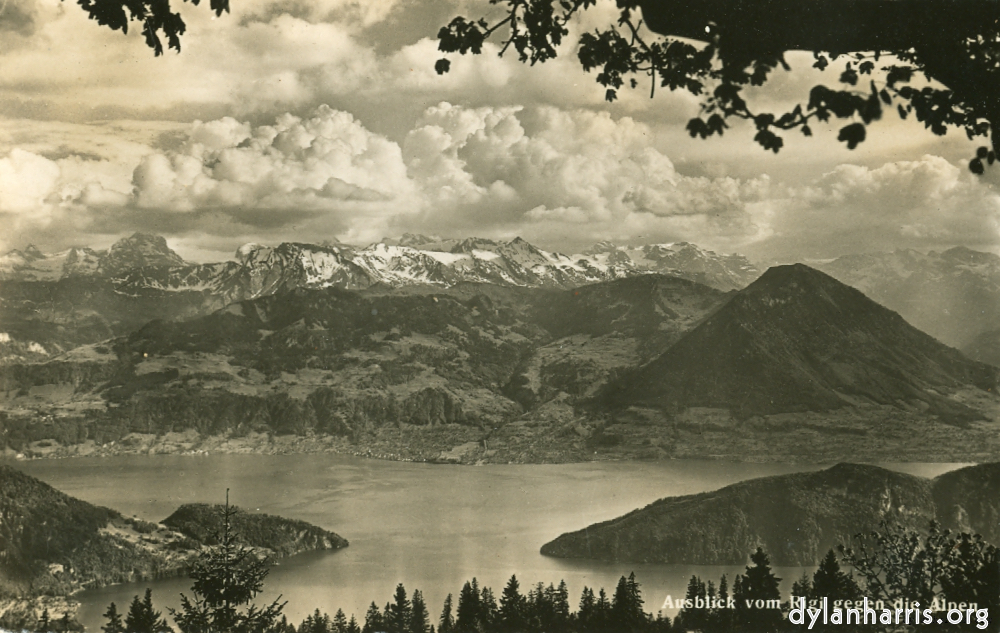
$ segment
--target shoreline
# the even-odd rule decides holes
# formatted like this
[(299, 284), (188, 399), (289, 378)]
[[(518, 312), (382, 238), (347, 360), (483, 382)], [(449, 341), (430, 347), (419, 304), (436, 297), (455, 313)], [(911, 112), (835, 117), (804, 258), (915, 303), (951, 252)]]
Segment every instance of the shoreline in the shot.
[(819, 459), (796, 454), (750, 454), (686, 451), (680, 455), (659, 454), (653, 457), (612, 450), (592, 452), (575, 449), (531, 454), (520, 460), (486, 448), (483, 440), (469, 440), (450, 446), (437, 441), (433, 447), (413, 448), (409, 446), (397, 447), (400, 438), (388, 437), (376, 438), (372, 445), (362, 448), (342, 437), (319, 435), (276, 435), (254, 432), (238, 437), (204, 436), (192, 430), (162, 434), (131, 433), (118, 440), (99, 445), (92, 440), (66, 446), (51, 440), (36, 441), (20, 452), (8, 448), (0, 451), (0, 463), (99, 457), (172, 455), (180, 456), (244, 455), (305, 455), (320, 454), (343, 455), (384, 461), (464, 466), (493, 465), (546, 465), (612, 462), (647, 462), (699, 460), (741, 463), (829, 463), (848, 462), (865, 464), (906, 463), (976, 464), (997, 461), (997, 456), (964, 454), (961, 459), (946, 452), (939, 452), (932, 456), (910, 455), (901, 452), (888, 456), (875, 454), (827, 455)]

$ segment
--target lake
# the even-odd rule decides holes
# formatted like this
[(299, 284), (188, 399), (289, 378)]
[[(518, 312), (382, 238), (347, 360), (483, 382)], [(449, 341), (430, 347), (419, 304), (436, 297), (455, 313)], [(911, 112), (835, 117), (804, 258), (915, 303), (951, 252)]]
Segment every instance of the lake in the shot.
[[(14, 466), (73, 496), (151, 521), (163, 520), (180, 504), (192, 502), (222, 503), (229, 487), (231, 503), (243, 508), (307, 521), (347, 537), (351, 546), (341, 551), (310, 553), (283, 560), (270, 572), (261, 601), (283, 595), (289, 620), (295, 624), (318, 607), (332, 615), (339, 607), (363, 623), (364, 612), (373, 600), (381, 607), (391, 599), (397, 583), (423, 592), (435, 624), (447, 593), (458, 594), (463, 583), (474, 576), (498, 596), (512, 573), (517, 575), (524, 593), (534, 584), (567, 581), (574, 611), (584, 586), (605, 587), (610, 596), (619, 577), (634, 571), (642, 589), (647, 611), (657, 611), (667, 595), (682, 596), (692, 573), (709, 580), (744, 570), (740, 567), (616, 564), (548, 558), (538, 554), (541, 545), (562, 533), (626, 513), (662, 497), (703, 492), (754, 477), (820, 469), (820, 464), (758, 464), (700, 460), (629, 463), (457, 466), (404, 463), (325, 454), (295, 455), (129, 456), (17, 462)], [(180, 578), (108, 587), (78, 594), (83, 603), (78, 619), (91, 631), (98, 631), (108, 604), (114, 601), (123, 613), (134, 595), (151, 586), (156, 607), (178, 606), (179, 592), (189, 592), (190, 580)], [(896, 470), (931, 477), (961, 466), (957, 464), (882, 464)], [(785, 593), (803, 570), (779, 568)]]

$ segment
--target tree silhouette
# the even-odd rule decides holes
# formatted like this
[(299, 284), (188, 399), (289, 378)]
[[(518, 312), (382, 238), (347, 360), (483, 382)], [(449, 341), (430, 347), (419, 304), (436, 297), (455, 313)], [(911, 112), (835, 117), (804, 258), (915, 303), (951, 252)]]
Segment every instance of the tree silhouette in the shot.
[[(849, 3), (825, 1), (769, 0), (684, 2), (677, 0), (618, 0), (618, 23), (581, 36), (577, 54), (585, 71), (597, 70), (596, 81), (605, 88), (606, 100), (615, 101), (622, 86), (638, 87), (641, 75), (648, 77), (651, 97), (657, 87), (686, 91), (701, 98), (701, 115), (688, 122), (690, 136), (705, 138), (724, 132), (730, 119), (749, 120), (757, 131), (753, 139), (765, 149), (778, 152), (784, 143), (781, 132), (795, 130), (811, 137), (813, 124), (834, 118), (850, 120), (837, 135), (851, 150), (866, 139), (868, 125), (882, 118), (884, 110), (893, 109), (904, 119), (912, 115), (934, 133), (943, 136), (949, 127), (960, 129), (970, 138), (989, 136), (989, 145), (980, 147), (968, 167), (981, 175), (986, 163), (993, 164), (1000, 149), (1000, 24), (996, 2), (932, 0), (917, 2), (870, 0)], [(593, 0), (490, 0), (490, 4), (503, 6), (499, 20), (456, 18), (438, 32), (439, 51), (480, 54), (487, 39), (499, 33), (502, 40), (501, 55), (513, 48), (519, 60), (533, 65), (555, 58), (574, 18), (597, 3)], [(813, 51), (815, 69), (824, 70), (837, 58), (845, 64), (834, 89), (821, 84), (810, 89), (808, 100), (781, 114), (757, 110), (748, 103), (746, 89), (764, 85), (778, 67), (791, 70), (783, 54), (789, 50)], [(442, 58), (434, 65), (438, 73), (449, 72), (450, 60)], [(918, 82), (921, 75), (944, 86)]]
[(860, 589), (852, 577), (841, 570), (837, 557), (833, 550), (829, 550), (813, 576), (812, 583), (812, 594), (818, 598), (827, 597), (830, 601), (839, 600), (856, 600), (862, 597)]
[(752, 566), (746, 567), (746, 574), (738, 576), (734, 592), (737, 619), (740, 630), (750, 632), (771, 633), (782, 625), (783, 616), (780, 608), (775, 608), (781, 597), (779, 585), (781, 579), (776, 577), (771, 569), (769, 558), (760, 547), (751, 557)]
[(519, 593), (519, 584), (516, 575), (512, 575), (504, 589), (501, 595), (498, 618), (499, 630), (507, 632), (515, 632), (523, 630), (526, 625), (525, 607), (526, 603), (524, 596)]
[(612, 600), (611, 615), (615, 630), (626, 632), (631, 631), (639, 631), (643, 629), (647, 622), (643, 606), (644, 602), (641, 596), (639, 585), (636, 581), (634, 573), (630, 573), (627, 579), (623, 576), (619, 580)]
[(366, 613), (365, 619), (365, 623), (362, 629), (362, 633), (375, 633), (384, 630), (384, 621), (381, 613), (374, 600), (370, 605)]
[[(162, 55), (164, 51), (160, 33), (167, 39), (168, 47), (180, 51), (180, 36), (184, 34), (186, 26), (180, 14), (172, 11), (170, 0), (77, 0), (78, 4), (88, 13), (89, 17), (104, 26), (127, 33), (131, 21), (142, 23), (145, 42), (154, 52), (156, 56)], [(210, 8), (218, 17), (224, 12), (229, 12), (229, 0), (210, 0)], [(183, 0), (199, 6), (201, 0)]]
[(420, 590), (414, 590), (411, 601), (411, 609), (408, 629), (408, 633), (427, 633), (430, 629), (430, 621), (426, 603)]
[(215, 537), (219, 544), (205, 550), (191, 571), (193, 599), (181, 593), (181, 610), (171, 609), (171, 613), (182, 633), (260, 633), (269, 631), (276, 626), (285, 603), (280, 603), (280, 597), (262, 609), (251, 603), (260, 592), (269, 570), (267, 562), (258, 558), (254, 551), (239, 543), (232, 524), (237, 509), (229, 505), (229, 497), (227, 489), (226, 504), (222, 512), (222, 530)]
[(394, 597), (394, 602), (388, 606), (386, 616), (386, 627), (389, 633), (408, 633), (411, 610), (411, 604), (408, 598), (404, 585), (400, 582), (397, 586)]
[(443, 605), (438, 628), (439, 633), (450, 633), (454, 630), (455, 622), (453, 615), (453, 596), (449, 593), (446, 598)]
[(121, 617), (114, 602), (111, 602), (107, 610), (103, 615), (107, 620), (107, 624), (101, 627), (101, 630), (105, 633), (124, 633), (125, 631), (124, 625)]
[(152, 601), (152, 589), (146, 588), (143, 600), (140, 600), (137, 594), (133, 600), (125, 620), (125, 630), (129, 633), (172, 633), (172, 629), (163, 617), (161, 612), (154, 609)]

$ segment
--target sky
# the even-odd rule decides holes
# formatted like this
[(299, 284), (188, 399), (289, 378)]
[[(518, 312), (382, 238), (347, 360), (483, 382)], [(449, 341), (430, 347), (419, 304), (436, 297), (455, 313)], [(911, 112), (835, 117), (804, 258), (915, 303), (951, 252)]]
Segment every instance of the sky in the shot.
[[(901, 249), (940, 250), (958, 245), (1000, 253), (1000, 168), (978, 178), (965, 168), (977, 145), (955, 129), (942, 138), (889, 112), (853, 152), (835, 139), (843, 120), (816, 127), (810, 139), (790, 132), (777, 155), (756, 146), (750, 126), (736, 124), (721, 137), (691, 140), (683, 127), (700, 105), (693, 95), (639, 87), (612, 103), (575, 58), (575, 36), (616, 19), (614, 1), (602, 0), (581, 18), (557, 59), (531, 68), (488, 44), (482, 56), (452, 56), (452, 72), (436, 75), (436, 31), (457, 14), (476, 18), (491, 10), (487, 0), (231, 0), (232, 12), (216, 18), (207, 6), (179, 5), (188, 27), (180, 51), (154, 58), (134, 23), (127, 36), (100, 26), (69, 0), (0, 0), (0, 253), (33, 244), (49, 253), (75, 245), (102, 248), (137, 230), (161, 235), (184, 257), (197, 262), (227, 259), (244, 243), (340, 241), (361, 245), (407, 232), (441, 236), (509, 239), (518, 236), (547, 249), (573, 254), (602, 239), (627, 244), (686, 241), (721, 252), (738, 252), (764, 263), (826, 259), (852, 253)], [(836, 86), (838, 70), (814, 71), (809, 54), (789, 53), (791, 69), (750, 94), (755, 105), (784, 109), (805, 100), (813, 84)]]

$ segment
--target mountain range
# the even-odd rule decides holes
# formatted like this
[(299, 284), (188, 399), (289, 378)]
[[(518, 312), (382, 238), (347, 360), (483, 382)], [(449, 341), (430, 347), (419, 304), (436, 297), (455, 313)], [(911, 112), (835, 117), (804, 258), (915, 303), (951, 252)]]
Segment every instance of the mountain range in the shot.
[(881, 530), (883, 522), (925, 532), (932, 520), (951, 530), (981, 535), (988, 543), (1000, 542), (1000, 504), (994, 492), (1000, 484), (1000, 462), (971, 466), (928, 479), (868, 465), (842, 463), (821, 471), (768, 477), (744, 481), (712, 492), (662, 499), (620, 517), (562, 535), (541, 547), (542, 554), (564, 558), (584, 558), (641, 563), (743, 565), (749, 552), (761, 546), (776, 565), (807, 566), (817, 565), (829, 549), (849, 544), (854, 536)]
[(985, 340), (976, 340), (985, 333), (991, 333), (987, 340), (1000, 342), (1000, 255), (956, 247), (945, 251), (924, 253), (911, 250), (845, 256), (816, 266), (844, 283), (860, 290), (872, 299), (904, 316), (911, 324), (947, 344), (963, 350), (972, 358), (1000, 365), (1000, 354), (988, 347)]
[(136, 234), (103, 251), (73, 251), (51, 257), (29, 248), (4, 257), (0, 287), (0, 424), (7, 451), (29, 455), (210, 450), (298, 450), (341, 450), (429, 461), (549, 461), (707, 456), (756, 459), (939, 458), (950, 455), (984, 459), (1000, 450), (999, 369), (974, 361), (910, 325), (903, 317), (822, 272), (804, 265), (778, 266), (761, 275), (742, 257), (716, 255), (687, 244), (622, 247), (601, 243), (579, 258), (549, 253), (522, 241), (446, 240), (410, 235), (361, 248), (338, 244), (245, 245), (235, 261), (213, 264), (184, 263), (161, 238)]
[(182, 260), (160, 236), (137, 233), (117, 242), (104, 252), (82, 247), (46, 255), (33, 246), (0, 255), (0, 279), (11, 281), (58, 281), (65, 278), (96, 277), (112, 280), (121, 291), (162, 290), (209, 290), (231, 302), (303, 287), (320, 288), (366, 289), (376, 286), (394, 287), (423, 284), (444, 287), (467, 281), (509, 286), (565, 288), (652, 272), (685, 278), (725, 290), (742, 288), (760, 273), (747, 259), (739, 255), (719, 255), (685, 242), (621, 247), (604, 241), (581, 254), (569, 255), (542, 250), (519, 238), (504, 242), (478, 238), (448, 240), (408, 234), (398, 239), (387, 238), (363, 248), (339, 243), (310, 244), (286, 243), (273, 247), (250, 243), (238, 248), (234, 261), (199, 265)]

